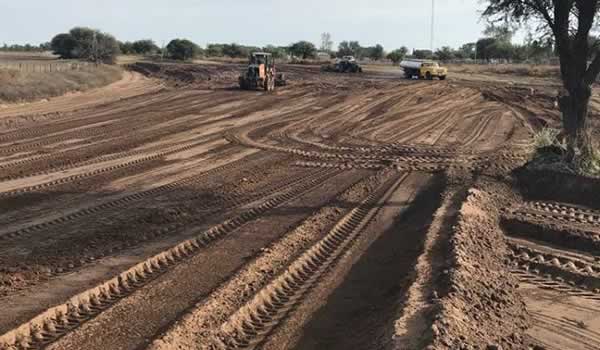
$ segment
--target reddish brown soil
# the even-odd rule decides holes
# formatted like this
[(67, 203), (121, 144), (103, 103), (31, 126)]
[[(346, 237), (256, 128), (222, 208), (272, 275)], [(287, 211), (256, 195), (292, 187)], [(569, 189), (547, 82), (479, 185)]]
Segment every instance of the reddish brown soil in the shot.
[[(583, 241), (557, 239), (559, 234), (595, 242), (597, 202), (590, 196), (578, 204), (566, 195), (552, 200), (576, 205), (575, 220), (525, 215), (538, 207), (526, 203), (570, 192), (545, 193), (542, 179), (532, 191), (524, 191), (527, 175), (512, 177), (511, 172), (527, 162), (531, 130), (559, 121), (552, 102), (552, 88), (534, 90), (501, 83), (463, 80), (432, 82), (402, 80), (398, 72), (367, 72), (361, 75), (322, 74), (313, 66), (282, 66), (291, 83), (273, 93), (241, 91), (235, 86), (240, 65), (139, 64), (100, 101), (101, 91), (56, 99), (44, 105), (10, 106), (0, 111), (0, 283), (0, 349), (208, 349), (229, 348), (298, 349), (475, 349), (518, 349), (551, 343), (547, 330), (536, 328), (535, 321), (543, 318), (555, 328), (564, 324), (521, 291), (540, 286), (535, 278), (560, 277), (572, 289), (595, 295), (596, 252), (581, 247)], [(524, 249), (558, 255), (558, 265), (524, 258)], [(538, 272), (524, 284), (517, 283), (534, 270)], [(596, 341), (591, 327), (585, 344)], [(597, 321), (583, 321), (594, 328)]]

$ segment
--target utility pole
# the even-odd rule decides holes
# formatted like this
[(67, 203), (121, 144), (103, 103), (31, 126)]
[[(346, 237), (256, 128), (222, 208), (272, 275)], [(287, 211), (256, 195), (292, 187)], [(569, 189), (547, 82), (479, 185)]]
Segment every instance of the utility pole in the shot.
[(431, 39), (430, 46), (432, 54), (433, 57), (434, 49), (434, 42), (435, 22), (435, 0), (432, 0), (432, 4), (431, 9), (432, 7), (431, 20)]

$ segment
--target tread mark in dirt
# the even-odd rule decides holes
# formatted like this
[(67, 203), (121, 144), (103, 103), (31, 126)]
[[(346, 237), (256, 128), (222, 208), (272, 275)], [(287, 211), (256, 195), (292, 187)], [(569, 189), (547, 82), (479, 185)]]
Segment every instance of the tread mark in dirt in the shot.
[(183, 261), (196, 254), (204, 248), (234, 231), (249, 222), (254, 220), (266, 212), (316, 187), (331, 177), (341, 172), (324, 171), (305, 177), (303, 183), (271, 198), (261, 204), (199, 234), (195, 238), (189, 239), (143, 262), (138, 264), (108, 281), (98, 286), (71, 298), (69, 302), (52, 308), (28, 322), (5, 334), (0, 336), (0, 346), (13, 347), (19, 350), (42, 349), (87, 321), (93, 318), (114, 304), (132, 293)]
[(369, 224), (381, 207), (377, 205), (386, 201), (389, 197), (409, 175), (404, 173), (390, 185), (390, 181), (371, 194), (358, 206), (349, 213), (322, 239), (310, 248), (290, 265), (287, 270), (259, 292), (253, 299), (240, 309), (221, 327), (222, 333), (219, 337), (227, 348), (254, 349), (260, 344), (285, 316), (289, 313), (329, 270), (335, 266), (339, 259), (352, 245), (356, 239)]

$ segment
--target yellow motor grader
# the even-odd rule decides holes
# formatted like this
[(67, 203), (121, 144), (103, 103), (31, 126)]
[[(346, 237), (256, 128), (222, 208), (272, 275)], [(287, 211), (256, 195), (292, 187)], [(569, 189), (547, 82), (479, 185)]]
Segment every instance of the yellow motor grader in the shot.
[(251, 55), (247, 69), (241, 73), (239, 80), (240, 88), (244, 90), (251, 90), (262, 89), (265, 91), (274, 91), (276, 86), (286, 85), (285, 75), (276, 72), (274, 59), (270, 53), (256, 52)]

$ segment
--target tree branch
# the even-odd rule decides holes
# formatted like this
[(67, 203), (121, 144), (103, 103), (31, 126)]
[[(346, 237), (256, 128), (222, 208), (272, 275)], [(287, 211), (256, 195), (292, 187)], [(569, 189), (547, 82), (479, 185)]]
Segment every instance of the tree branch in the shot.
[(548, 5), (543, 3), (545, 2), (542, 0), (529, 0), (531, 1), (526, 1), (525, 4), (535, 11), (537, 11), (546, 21), (550, 27), (554, 30), (555, 26), (555, 21), (552, 17), (549, 10)]

